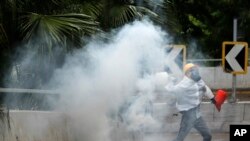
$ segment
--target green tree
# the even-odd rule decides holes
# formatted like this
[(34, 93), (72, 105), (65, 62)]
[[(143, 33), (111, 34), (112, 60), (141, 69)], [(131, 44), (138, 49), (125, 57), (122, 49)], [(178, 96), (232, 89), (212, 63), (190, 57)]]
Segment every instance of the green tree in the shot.
[[(1, 19), (3, 19), (3, 27), (7, 34), (7, 37), (10, 42), (10, 56), (17, 58), (18, 54), (16, 44), (27, 43), (28, 50), (36, 50), (38, 53), (36, 57), (33, 61), (37, 60), (38, 67), (34, 67), (33, 74), (41, 79), (47, 80), (46, 77), (41, 77), (43, 72), (47, 73), (51, 72), (53, 68), (47, 68), (49, 63), (56, 65), (59, 60), (63, 60), (62, 56), (73, 48), (76, 47), (82, 47), (82, 36), (90, 36), (100, 30), (106, 31), (110, 31), (111, 29), (119, 27), (127, 23), (140, 18), (144, 15), (149, 14), (154, 15), (154, 13), (148, 9), (141, 6), (137, 6), (134, 1), (128, 0), (50, 0), (37, 1), (25, 0), (12, 0), (14, 1), (3, 0), (1, 3)], [(58, 47), (59, 46), (65, 50), (60, 56), (60, 59), (57, 58), (58, 50), (54, 47)], [(22, 72), (17, 67), (16, 72)], [(13, 18), (6, 18), (11, 14)], [(44, 69), (51, 69), (49, 72)]]
[(249, 41), (249, 24), (250, 20), (249, 15), (249, 10), (250, 2), (246, 0), (219, 0), (221, 1), (211, 0), (204, 1), (196, 0), (164, 0), (163, 7), (166, 15), (163, 27), (165, 26), (167, 30), (171, 31), (172, 34), (175, 35), (176, 42), (181, 42), (189, 46), (194, 40), (197, 44), (199, 50), (205, 54), (207, 54), (212, 58), (221, 58), (221, 45), (223, 41), (232, 41), (233, 31), (233, 19), (238, 18), (239, 40)]
[[(93, 20), (93, 18), (85, 14), (73, 14), (75, 13), (65, 14), (66, 13), (59, 14), (60, 5), (58, 0), (37, 1), (33, 2), (28, 0), (23, 1), (19, 0), (10, 1), (6, 0), (2, 0), (0, 8), (1, 32), (6, 33), (6, 36), (0, 36), (6, 38), (1, 38), (0, 42), (2, 46), (6, 41), (10, 44), (4, 44), (9, 50), (2, 50), (1, 54), (2, 53), (6, 54), (14, 58), (18, 55), (16, 51), (17, 50), (16, 45), (20, 43), (22, 40), (29, 44), (31, 43), (34, 50), (35, 48), (38, 53), (37, 57), (41, 57), (38, 61), (44, 65), (40, 65), (39, 70), (46, 69), (44, 60), (42, 61), (44, 57), (48, 57), (50, 61), (45, 63), (55, 62), (53, 54), (55, 53), (52, 47), (58, 46), (67, 48), (69, 44), (76, 46), (80, 46), (80, 41), (81, 36), (86, 35), (92, 34), (98, 30), (98, 23)], [(37, 12), (50, 14), (55, 13), (59, 13), (56, 15), (50, 15), (27, 12), (25, 11), (29, 11), (33, 10)], [(9, 70), (11, 66), (5, 67), (1, 70), (1, 74), (4, 74), (6, 70)], [(11, 60), (13, 59), (5, 57), (2, 59), (6, 64), (6, 59)], [(39, 75), (38, 70), (34, 74)], [(32, 42), (34, 43), (35, 40), (37, 42), (33, 45)], [(11, 18), (7, 17), (12, 14)], [(47, 66), (51, 66), (48, 63)], [(18, 69), (15, 71), (19, 72)]]

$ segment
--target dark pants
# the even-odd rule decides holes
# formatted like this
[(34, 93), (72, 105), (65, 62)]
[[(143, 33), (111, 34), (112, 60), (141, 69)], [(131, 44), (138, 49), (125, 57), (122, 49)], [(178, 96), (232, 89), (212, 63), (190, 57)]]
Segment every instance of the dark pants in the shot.
[(184, 141), (185, 137), (186, 137), (193, 127), (202, 135), (203, 139), (203, 141), (211, 141), (212, 138), (211, 133), (204, 120), (201, 116), (197, 117), (197, 108), (194, 108), (187, 111), (181, 112), (182, 114), (182, 118), (179, 131), (177, 136), (174, 141)]

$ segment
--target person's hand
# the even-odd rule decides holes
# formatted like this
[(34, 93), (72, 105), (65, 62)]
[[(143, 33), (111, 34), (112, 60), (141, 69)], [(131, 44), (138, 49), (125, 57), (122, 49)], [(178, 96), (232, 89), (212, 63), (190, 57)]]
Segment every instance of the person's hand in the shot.
[(172, 76), (169, 76), (168, 80), (169, 80), (171, 84), (176, 84), (177, 82), (177, 78)]
[(216, 105), (216, 101), (215, 98), (211, 98), (213, 99), (210, 99), (213, 104)]

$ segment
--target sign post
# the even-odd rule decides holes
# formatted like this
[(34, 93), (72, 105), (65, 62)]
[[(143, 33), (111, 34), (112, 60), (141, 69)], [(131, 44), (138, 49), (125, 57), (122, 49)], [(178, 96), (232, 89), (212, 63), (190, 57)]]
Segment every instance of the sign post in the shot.
[[(233, 74), (232, 83), (232, 95), (230, 100), (228, 101), (234, 103), (236, 102), (236, 83), (237, 79), (236, 74)], [(233, 41), (237, 41), (237, 20), (236, 17), (233, 21)]]
[(248, 46), (247, 42), (237, 42), (237, 19), (234, 19), (233, 36), (233, 40), (235, 41), (231, 42), (227, 41), (223, 42), (222, 51), (222, 62), (223, 68), (226, 73), (231, 73), (232, 75), (232, 94), (230, 100), (229, 98), (229, 102), (234, 103), (236, 102), (236, 83), (237, 79), (236, 78), (236, 74), (245, 74), (247, 73), (248, 57)]

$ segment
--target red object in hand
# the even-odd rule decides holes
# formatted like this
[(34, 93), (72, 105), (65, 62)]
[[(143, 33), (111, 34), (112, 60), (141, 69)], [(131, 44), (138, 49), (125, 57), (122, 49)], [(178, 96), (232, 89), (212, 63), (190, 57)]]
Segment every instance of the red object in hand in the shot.
[(216, 93), (215, 100), (216, 100), (216, 104), (215, 105), (218, 111), (222, 110), (221, 109), (222, 104), (224, 103), (227, 97), (227, 93), (226, 92), (222, 90), (218, 90)]

